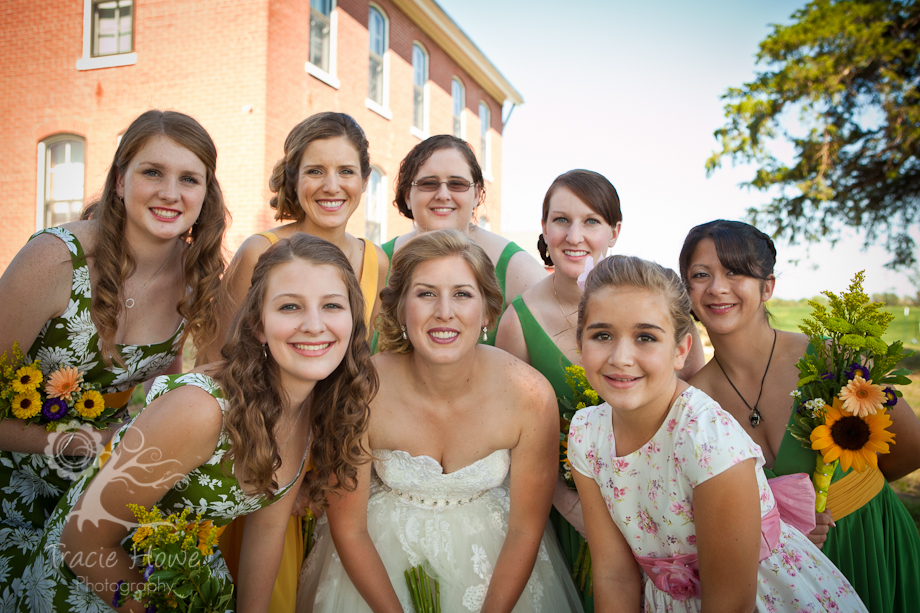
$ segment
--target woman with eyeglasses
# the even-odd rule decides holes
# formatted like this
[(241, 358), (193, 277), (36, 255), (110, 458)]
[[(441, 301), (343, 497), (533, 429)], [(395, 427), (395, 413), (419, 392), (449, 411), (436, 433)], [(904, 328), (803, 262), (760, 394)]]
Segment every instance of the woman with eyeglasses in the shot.
[[(471, 222), (475, 211), (485, 198), (484, 175), (468, 142), (450, 135), (435, 135), (416, 145), (401, 162), (396, 184), (395, 204), (401, 214), (414, 222), (415, 229), (382, 245), (382, 249), (391, 260), (394, 254), (416, 235), (436, 230), (453, 228), (467, 235), (486, 252), (493, 264), (503, 298), (503, 310), (517, 296), (546, 276), (544, 269), (518, 245)], [(497, 320), (489, 329), (482, 331), (483, 342), (494, 346)]]

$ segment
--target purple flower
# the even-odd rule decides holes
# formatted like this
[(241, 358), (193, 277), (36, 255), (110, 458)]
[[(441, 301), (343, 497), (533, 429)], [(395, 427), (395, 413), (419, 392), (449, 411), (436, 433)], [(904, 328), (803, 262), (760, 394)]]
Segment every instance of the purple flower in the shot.
[(150, 576), (154, 572), (155, 568), (153, 564), (150, 564), (145, 567), (143, 574), (143, 577), (144, 581), (148, 581)]
[(826, 381), (830, 381), (835, 379), (835, 375), (831, 372), (826, 372), (820, 376), (820, 379)]
[(41, 413), (44, 417), (50, 421), (58, 421), (68, 413), (69, 408), (65, 402), (59, 398), (49, 398), (43, 405)]
[(145, 613), (156, 613), (157, 609), (156, 604), (151, 602), (145, 609)]
[(112, 601), (112, 606), (115, 608), (119, 608), (121, 605), (121, 598), (122, 594), (121, 587), (125, 584), (125, 580), (122, 579), (117, 582)]
[(851, 380), (858, 376), (862, 377), (864, 379), (869, 380), (871, 375), (869, 369), (862, 365), (857, 363), (854, 363), (849, 366), (845, 372), (845, 374), (848, 380)]
[(886, 387), (883, 389), (883, 393), (886, 399), (886, 400), (883, 404), (883, 406), (891, 408), (897, 403), (897, 396), (894, 389), (890, 387)]

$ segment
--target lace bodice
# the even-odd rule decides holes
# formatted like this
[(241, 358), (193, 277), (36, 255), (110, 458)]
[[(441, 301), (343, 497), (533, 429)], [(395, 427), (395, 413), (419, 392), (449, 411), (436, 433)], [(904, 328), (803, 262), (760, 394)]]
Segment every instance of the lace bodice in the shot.
[(383, 487), (392, 490), (395, 495), (409, 502), (427, 506), (449, 506), (470, 502), (490, 490), (502, 484), (510, 468), (510, 450), (499, 450), (471, 464), (453, 472), (445, 474), (440, 463), (432, 457), (424, 455), (412, 456), (405, 451), (377, 449), (373, 452), (375, 469)]

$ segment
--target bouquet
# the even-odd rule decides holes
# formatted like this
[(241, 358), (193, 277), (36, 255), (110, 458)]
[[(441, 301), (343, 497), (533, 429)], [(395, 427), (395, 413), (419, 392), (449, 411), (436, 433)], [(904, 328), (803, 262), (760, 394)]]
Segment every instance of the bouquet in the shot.
[(800, 402), (789, 432), (807, 448), (816, 451), (816, 468), (813, 476), (816, 492), (816, 511), (824, 512), (831, 478), (838, 463), (845, 472), (851, 468), (860, 473), (871, 467), (878, 469), (877, 453), (890, 453), (889, 445), (894, 443), (894, 434), (885, 429), (892, 423), (886, 412), (895, 405), (901, 393), (891, 386), (909, 384), (907, 369), (896, 369), (897, 362), (914, 353), (903, 349), (903, 342), (886, 343), (881, 339), (894, 315), (880, 310), (882, 303), (870, 303), (862, 287), (864, 272), (858, 272), (847, 290), (839, 296), (827, 291), (823, 292), (829, 301), (830, 311), (818, 302), (808, 301), (813, 310), (800, 327), (810, 340), (815, 353), (806, 353), (797, 364), (800, 374), (797, 390), (791, 393)]
[[(562, 411), (560, 422), (560, 452), (561, 474), (564, 481), (569, 489), (576, 489), (567, 455), (568, 445), (568, 436), (571, 419), (577, 411), (588, 406), (595, 406), (600, 404), (600, 399), (587, 380), (584, 368), (575, 365), (571, 365), (565, 368), (565, 378), (573, 393), (574, 405), (563, 397), (556, 397)], [(574, 564), (573, 579), (582, 590), (587, 586), (589, 595), (593, 593), (591, 567), (591, 557), (587, 542), (583, 540)]]
[(428, 575), (421, 564), (403, 572), (409, 589), (413, 604), (414, 609), (416, 613), (441, 613), (439, 589), (439, 582), (434, 578)]
[[(30, 423), (45, 423), (47, 431), (76, 430), (82, 423), (90, 423), (100, 430), (120, 420), (114, 415), (118, 407), (106, 407), (99, 385), (83, 381), (84, 373), (73, 367), (62, 366), (44, 377), (39, 359), (29, 362), (17, 343), (13, 344), (11, 360), (5, 351), (0, 357), (0, 421), (8, 417), (14, 417)], [(62, 422), (64, 417), (70, 418)]]
[(132, 539), (132, 548), (141, 561), (144, 584), (139, 590), (131, 591), (124, 581), (119, 581), (111, 606), (118, 608), (129, 600), (147, 601), (147, 612), (176, 611), (210, 613), (221, 613), (234, 608), (233, 583), (229, 577), (216, 576), (207, 562), (223, 529), (213, 527), (210, 521), (202, 521), (199, 513), (192, 522), (188, 520), (189, 508), (165, 518), (156, 506), (148, 510), (136, 504), (128, 504), (140, 524)]

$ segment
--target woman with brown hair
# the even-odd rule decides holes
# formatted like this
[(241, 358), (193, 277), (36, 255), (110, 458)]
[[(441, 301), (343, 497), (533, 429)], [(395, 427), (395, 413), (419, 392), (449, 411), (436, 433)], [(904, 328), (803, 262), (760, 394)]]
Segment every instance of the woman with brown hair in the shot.
[[(317, 477), (309, 486), (310, 500), (322, 506), (331, 490), (354, 489), (359, 467), (367, 461), (361, 442), (367, 425), (368, 403), (376, 392), (377, 380), (366, 341), (363, 298), (350, 264), (338, 248), (320, 239), (300, 233), (273, 246), (260, 257), (253, 274), (253, 282), (221, 351), (223, 360), (188, 374), (157, 378), (151, 390), (146, 408), (116, 436), (112, 456), (101, 469), (88, 470), (68, 493), (67, 502), (56, 509), (24, 575), (20, 611), (77, 611), (103, 609), (123, 580), (132, 591), (143, 582), (129, 555), (135, 523), (128, 502), (147, 508), (154, 504), (166, 515), (186, 507), (217, 527), (250, 513), (236, 591), (238, 611), (266, 611), (281, 557), (285, 527), (308, 462)], [(219, 549), (205, 560), (219, 576), (228, 577)], [(122, 610), (143, 611), (144, 604), (130, 601)]]
[[(29, 361), (39, 359), (44, 376), (65, 366), (82, 372), (83, 382), (99, 384), (107, 407), (125, 407), (135, 386), (164, 372), (181, 372), (181, 347), (190, 334), (199, 349), (216, 338), (218, 318), (213, 307), (224, 266), (221, 243), (229, 217), (215, 173), (217, 152), (213, 142), (199, 122), (179, 112), (150, 110), (139, 116), (126, 130), (116, 150), (100, 199), (85, 211), (83, 220), (39, 231), (15, 257), (0, 280), (0, 351), (9, 354), (15, 342), (26, 352)], [(0, 598), (9, 598), (11, 581), (22, 576), (24, 562), (35, 546), (49, 514), (76, 476), (114, 434), (114, 429), (98, 430), (87, 424), (75, 432), (52, 432), (11, 417), (0, 423), (0, 485), (5, 510), (0, 521), (0, 577)]]
[(355, 491), (331, 497), (328, 524), (332, 539), (322, 534), (306, 565), (304, 588), (298, 596), (298, 610), (319, 612), (404, 611), (412, 606), (403, 572), (419, 564), (440, 583), (440, 606), (443, 611), (580, 611), (578, 598), (553, 538), (544, 538), (558, 454), (558, 423), (552, 389), (537, 372), (504, 352), (478, 342), (501, 312), (502, 298), (487, 254), (466, 235), (450, 229), (425, 233), (413, 239), (395, 254), (388, 286), (383, 290), (379, 328), (382, 352), (373, 358), (382, 386), (372, 405), (366, 443), (373, 455), (376, 478), (367, 464), (359, 469)]

